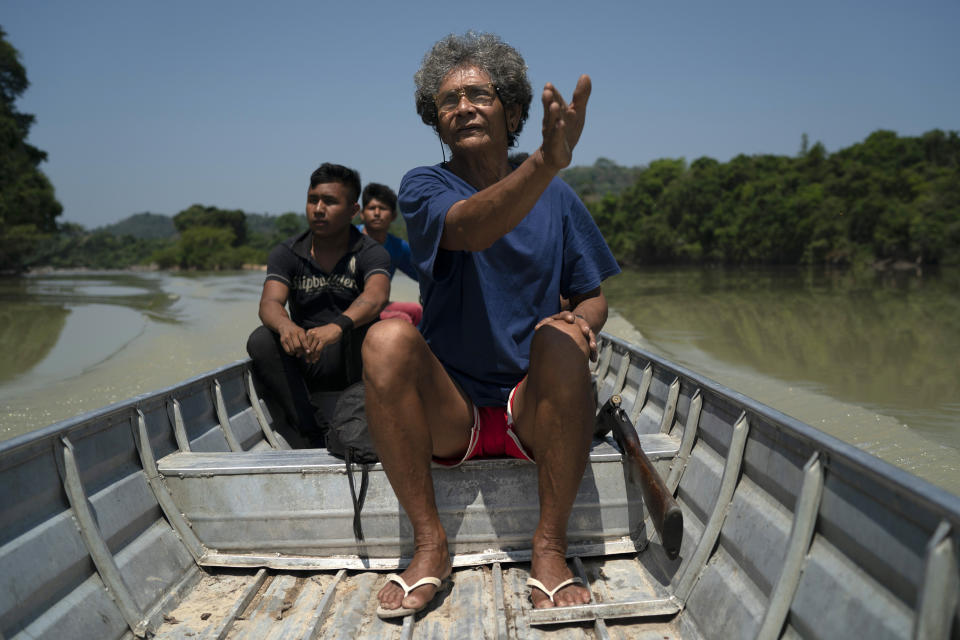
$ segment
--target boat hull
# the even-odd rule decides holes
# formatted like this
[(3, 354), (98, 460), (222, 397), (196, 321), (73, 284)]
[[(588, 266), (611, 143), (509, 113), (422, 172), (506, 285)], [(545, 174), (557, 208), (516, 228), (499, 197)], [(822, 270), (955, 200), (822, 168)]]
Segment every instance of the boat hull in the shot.
[(596, 441), (571, 520), (571, 566), (590, 587), (594, 601), (582, 607), (532, 611), (523, 584), (529, 572), (529, 535), (536, 521), (536, 476), (532, 464), (510, 460), (472, 461), (456, 469), (435, 469), (435, 487), (457, 567), (451, 583), (422, 616), (398, 624), (378, 620), (373, 612), (384, 569), (402, 566), (411, 551), (410, 528), (378, 464), (370, 468), (371, 488), (362, 513), (365, 545), (354, 541), (352, 504), (343, 465), (322, 451), (291, 450), (255, 392), (249, 362), (239, 362), (178, 385), (0, 444), (0, 632), (4, 638), (118, 638), (133, 635), (227, 637), (380, 637), (409, 632), (420, 637), (608, 637), (613, 626), (624, 637), (747, 638), (868, 636), (872, 638), (952, 637), (960, 582), (956, 552), (960, 499), (764, 405), (607, 334), (600, 335), (601, 357), (594, 370), (600, 402), (616, 392), (683, 512), (684, 536), (678, 559), (668, 559), (650, 526), (640, 493), (624, 471), (619, 452), (609, 440)]

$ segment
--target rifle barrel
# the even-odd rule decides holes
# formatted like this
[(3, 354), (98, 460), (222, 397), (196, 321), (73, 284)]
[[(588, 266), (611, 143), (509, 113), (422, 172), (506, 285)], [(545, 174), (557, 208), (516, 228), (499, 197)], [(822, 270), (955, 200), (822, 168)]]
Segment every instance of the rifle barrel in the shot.
[(600, 411), (600, 417), (613, 432), (615, 438), (625, 454), (631, 470), (631, 478), (639, 480), (644, 502), (667, 556), (671, 559), (678, 557), (682, 543), (683, 529), (682, 511), (656, 469), (643, 451), (635, 429), (624, 411), (620, 406), (620, 395), (613, 395), (603, 406)]

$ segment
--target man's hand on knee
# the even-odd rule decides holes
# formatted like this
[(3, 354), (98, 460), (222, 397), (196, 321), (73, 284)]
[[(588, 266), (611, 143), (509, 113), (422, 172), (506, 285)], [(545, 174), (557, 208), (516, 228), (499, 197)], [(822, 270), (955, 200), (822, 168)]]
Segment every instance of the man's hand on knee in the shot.
[(295, 357), (299, 357), (305, 354), (306, 334), (303, 328), (291, 322), (282, 326), (278, 332), (281, 344), (284, 350), (287, 354)]
[(307, 362), (313, 363), (318, 361), (324, 348), (341, 340), (343, 334), (343, 330), (340, 326), (331, 323), (310, 329), (305, 333), (304, 350), (304, 357)]
[(539, 321), (535, 327), (535, 331), (546, 325), (551, 324), (576, 339), (578, 332), (583, 338), (589, 351), (589, 357), (592, 361), (596, 361), (598, 357), (596, 338), (593, 331), (590, 326), (584, 318), (570, 311), (562, 311)]

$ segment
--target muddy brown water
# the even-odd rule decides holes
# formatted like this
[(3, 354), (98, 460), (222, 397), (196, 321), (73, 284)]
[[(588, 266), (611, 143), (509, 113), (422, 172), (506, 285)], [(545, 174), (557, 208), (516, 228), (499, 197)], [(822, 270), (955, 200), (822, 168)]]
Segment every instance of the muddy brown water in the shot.
[[(614, 311), (606, 329), (836, 436), (954, 492), (960, 492), (960, 269), (915, 273), (832, 272), (790, 269), (709, 269), (665, 268), (627, 271), (605, 283), (604, 290)], [(251, 271), (213, 274), (117, 273), (55, 273), (0, 280), (0, 347), (5, 355), (0, 364), (0, 439), (6, 439), (135, 395), (155, 390), (244, 357), (245, 338), (259, 323), (256, 308), (264, 273)], [(416, 300), (417, 286), (399, 273), (394, 281), (393, 299)]]

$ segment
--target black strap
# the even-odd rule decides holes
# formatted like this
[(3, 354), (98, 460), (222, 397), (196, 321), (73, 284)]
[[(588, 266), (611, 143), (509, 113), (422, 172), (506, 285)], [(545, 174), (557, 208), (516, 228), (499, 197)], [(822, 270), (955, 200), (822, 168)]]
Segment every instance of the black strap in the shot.
[(361, 479), (359, 497), (357, 495), (352, 470), (352, 447), (347, 447), (345, 452), (346, 472), (351, 493), (354, 510), (353, 528), (356, 540), (359, 542), (364, 542), (364, 536), (362, 531), (361, 514), (368, 488), (369, 480), (369, 472), (367, 464), (358, 464), (361, 470)]

